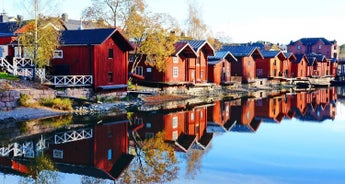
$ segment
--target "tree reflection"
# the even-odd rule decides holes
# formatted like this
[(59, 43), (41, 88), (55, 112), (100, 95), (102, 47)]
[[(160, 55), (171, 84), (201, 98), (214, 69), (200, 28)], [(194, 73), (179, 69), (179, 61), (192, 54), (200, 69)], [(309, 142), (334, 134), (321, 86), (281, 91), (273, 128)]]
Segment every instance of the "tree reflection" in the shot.
[(186, 173), (186, 178), (193, 179), (195, 179), (196, 175), (201, 171), (202, 164), (202, 160), (203, 156), (207, 153), (208, 150), (212, 150), (210, 149), (203, 150), (199, 149), (192, 149), (182, 156), (187, 164)]
[(34, 181), (37, 184), (48, 184), (58, 183), (58, 173), (54, 171), (56, 170), (54, 164), (49, 157), (46, 156), (42, 154), (39, 154), (39, 155), (29, 162), (28, 169), (28, 176), (29, 174), (32, 178), (28, 178), (24, 179), (19, 183), (32, 183), (32, 179), (33, 177)]
[(154, 137), (144, 140), (140, 140), (138, 137), (134, 138), (135, 145), (134, 146), (136, 156), (129, 167), (125, 172), (121, 180), (122, 183), (162, 183), (172, 181), (177, 178), (177, 173), (179, 169), (177, 165), (178, 163), (173, 147), (164, 141), (164, 132), (158, 132)]

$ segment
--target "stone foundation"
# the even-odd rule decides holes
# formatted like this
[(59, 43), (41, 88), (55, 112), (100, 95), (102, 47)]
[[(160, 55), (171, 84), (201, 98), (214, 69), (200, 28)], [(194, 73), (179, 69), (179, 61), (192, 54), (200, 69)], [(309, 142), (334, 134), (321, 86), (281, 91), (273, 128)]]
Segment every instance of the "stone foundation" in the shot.
[(48, 90), (28, 89), (18, 89), (16, 90), (11, 90), (0, 92), (0, 110), (5, 111), (11, 110), (17, 107), (18, 106), (18, 102), (21, 94), (26, 94), (35, 100), (39, 100), (43, 98), (55, 98), (55, 91), (53, 90)]

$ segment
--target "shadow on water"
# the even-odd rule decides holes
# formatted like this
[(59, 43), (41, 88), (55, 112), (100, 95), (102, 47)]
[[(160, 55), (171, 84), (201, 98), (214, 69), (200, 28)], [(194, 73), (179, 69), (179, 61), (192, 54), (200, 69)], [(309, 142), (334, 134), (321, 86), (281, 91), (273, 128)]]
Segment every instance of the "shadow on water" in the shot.
[[(291, 91), (264, 96), (260, 93), (249, 98), (243, 98), (232, 100), (214, 99), (187, 101), (189, 103), (171, 102), (154, 106), (144, 106), (126, 114), (104, 114), (84, 116), (60, 116), (56, 117), (9, 124), (0, 128), (0, 159), (1, 171), (5, 174), (13, 174), (21, 176), (32, 176), (30, 163), (39, 163), (34, 161), (41, 155), (52, 163), (54, 169), (45, 168), (41, 170), (57, 170), (52, 173), (73, 173), (79, 175), (82, 181), (99, 181), (107, 180), (125, 183), (163, 183), (177, 180), (179, 171), (184, 170), (187, 178), (196, 178), (202, 166), (202, 157), (213, 147), (212, 142), (215, 135), (231, 132), (241, 132), (254, 133), (258, 131), (262, 123), (280, 123), (285, 119), (289, 120), (294, 118), (307, 122), (322, 122), (326, 120), (335, 118), (337, 95), (344, 96), (344, 90), (332, 87), (333, 88), (322, 88), (311, 91)], [(181, 165), (185, 165), (186, 169), (181, 169)]]

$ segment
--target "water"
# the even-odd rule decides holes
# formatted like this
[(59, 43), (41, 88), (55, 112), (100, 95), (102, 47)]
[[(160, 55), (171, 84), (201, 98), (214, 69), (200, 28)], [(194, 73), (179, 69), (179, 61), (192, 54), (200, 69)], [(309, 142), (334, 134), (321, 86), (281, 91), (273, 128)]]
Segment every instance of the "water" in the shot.
[(53, 119), (27, 122), (10, 125), (0, 130), (1, 152), (4, 156), (0, 157), (1, 171), (0, 179), (5, 183), (34, 183), (35, 179), (26, 176), (30, 171), (30, 166), (46, 165), (36, 159), (29, 158), (41, 152), (49, 158), (47, 163), (53, 163), (56, 172), (45, 171), (36, 176), (37, 181), (45, 180), (49, 183), (151, 183), (345, 183), (345, 117), (344, 88), (324, 88), (313, 91), (305, 91), (277, 94), (267, 97), (261, 97), (228, 101), (217, 101), (205, 103), (161, 106), (153, 111), (140, 111), (122, 115), (113, 115), (89, 117), (61, 117)]

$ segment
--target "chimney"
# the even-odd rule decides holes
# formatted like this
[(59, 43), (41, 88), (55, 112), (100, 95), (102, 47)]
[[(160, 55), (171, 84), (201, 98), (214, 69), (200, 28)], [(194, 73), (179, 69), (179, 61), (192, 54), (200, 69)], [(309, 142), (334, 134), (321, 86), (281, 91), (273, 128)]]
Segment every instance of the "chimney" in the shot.
[(6, 22), (8, 22), (8, 17), (6, 13), (4, 12), (0, 14), (0, 21), (1, 23)]
[(61, 17), (61, 18), (64, 22), (68, 22), (68, 14), (67, 13), (63, 13)]

